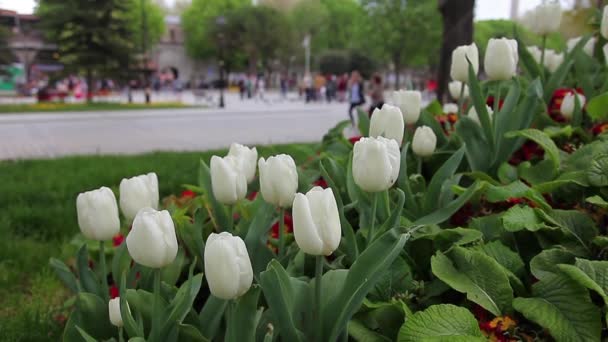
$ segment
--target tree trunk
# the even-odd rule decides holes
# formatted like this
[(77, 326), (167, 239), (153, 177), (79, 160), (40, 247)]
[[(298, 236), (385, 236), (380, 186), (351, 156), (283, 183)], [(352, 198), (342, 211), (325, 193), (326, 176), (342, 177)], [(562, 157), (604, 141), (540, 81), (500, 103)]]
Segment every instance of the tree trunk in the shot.
[(452, 50), (461, 45), (470, 44), (473, 40), (473, 18), (474, 14), (475, 0), (439, 0), (438, 8), (443, 18), (443, 38), (437, 79), (438, 83), (437, 92), (437, 99), (443, 103), (450, 75), (451, 59)]
[(87, 102), (87, 103), (91, 104), (93, 99), (94, 86), (94, 82), (93, 73), (91, 68), (87, 68), (86, 71), (87, 92), (86, 94)]

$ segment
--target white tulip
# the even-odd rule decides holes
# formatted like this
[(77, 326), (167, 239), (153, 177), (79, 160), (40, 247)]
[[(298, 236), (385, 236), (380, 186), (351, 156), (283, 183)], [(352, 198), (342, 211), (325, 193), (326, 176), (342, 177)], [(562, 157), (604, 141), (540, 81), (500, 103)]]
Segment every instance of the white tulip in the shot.
[(490, 80), (508, 80), (516, 75), (518, 61), (517, 40), (503, 38), (497, 39), (493, 38), (489, 40), (485, 56), (485, 70)]
[[(474, 106), (471, 106), (471, 107), (468, 113), (468, 117), (479, 125), (481, 125), (481, 122)], [(491, 122), (493, 115), (493, 109), (486, 105), (486, 108)]]
[(426, 126), (422, 126), (417, 128), (414, 134), (412, 145), (412, 149), (415, 154), (420, 157), (426, 157), (431, 156), (434, 152), (436, 148), (437, 138), (434, 132), (430, 127)]
[(298, 186), (298, 175), (295, 163), (292, 157), (284, 154), (270, 157), (266, 160), (261, 157), (258, 163), (260, 178), (260, 187), (261, 193), (265, 201), (279, 207), (286, 208), (292, 205)]
[(101, 188), (79, 194), (76, 202), (78, 223), (81, 231), (86, 238), (94, 240), (104, 241), (110, 239), (119, 232), (120, 227), (120, 223), (117, 203), (114, 193), (108, 187), (101, 187)]
[(562, 15), (562, 10), (559, 2), (545, 2), (538, 5), (533, 11), (533, 15), (534, 23), (531, 28), (533, 32), (539, 35), (546, 35), (550, 33), (557, 32), (560, 26)]
[[(458, 100), (460, 99), (461, 90), (463, 83), (459, 81), (453, 81), (448, 84), (448, 88), (451, 96), (453, 99)], [(465, 84), (464, 86), (463, 99), (465, 99), (469, 97), (469, 89), (467, 85)]]
[(170, 264), (174, 261), (178, 251), (178, 245), (174, 225), (171, 216), (167, 210), (160, 211), (150, 208), (143, 208), (138, 213), (133, 221), (132, 228), (126, 239), (127, 249), (133, 260), (139, 264), (152, 268), (161, 268)]
[(530, 53), (537, 64), (540, 64), (541, 60), (542, 50), (536, 46), (528, 46), (527, 49), (529, 53)]
[(455, 103), (448, 103), (444, 104), (442, 109), (444, 114), (451, 114), (458, 113), (458, 105)]
[(582, 109), (586, 103), (586, 99), (584, 95), (576, 93), (576, 97), (575, 98), (575, 93), (571, 92), (564, 96), (560, 109), (563, 116), (567, 119), (571, 119), (574, 113), (576, 104), (576, 98), (578, 96), (579, 108)]
[(159, 196), (158, 183), (158, 179), (156, 173), (149, 173), (145, 175), (141, 175), (127, 179), (122, 179), (119, 189), (120, 189), (120, 207), (124, 215), (128, 220), (132, 220), (142, 208), (150, 207), (148, 208), (158, 209)]
[(213, 233), (207, 238), (204, 254), (205, 278), (206, 276), (210, 291), (215, 297), (226, 300), (234, 299), (241, 296), (246, 293), (252, 284), (253, 278), (253, 273), (250, 259), (245, 244), (241, 238), (225, 232), (219, 234)]
[[(593, 57), (595, 48), (595, 45), (597, 40), (595, 37), (591, 37), (585, 44), (583, 47), (583, 50), (588, 56)], [(567, 41), (567, 46), (568, 52), (571, 52), (581, 40), (583, 38), (581, 37), (574, 37), (576, 38), (572, 38)]]
[(295, 197), (292, 210), (294, 235), (296, 243), (303, 252), (312, 255), (330, 255), (338, 248), (341, 237), (341, 225), (337, 205), (333, 192), (331, 188), (323, 189), (320, 187), (315, 187), (305, 194), (299, 193)]
[(600, 32), (602, 36), (606, 39), (608, 39), (608, 6), (605, 6), (603, 10)]
[(109, 314), (109, 319), (112, 325), (116, 326), (117, 327), (121, 327), (123, 326), (123, 322), (120, 310), (120, 297), (116, 297), (116, 298), (110, 300), (108, 304)]
[(414, 91), (401, 90), (393, 92), (393, 102), (395, 106), (399, 107), (402, 113), (405, 124), (413, 124), (417, 122), (419, 118), (421, 112), (422, 100), (422, 94), (418, 91)]
[(404, 133), (404, 120), (400, 108), (386, 104), (384, 104), (381, 109), (377, 108), (373, 112), (370, 123), (369, 134), (372, 137), (383, 136), (390, 139), (394, 139), (398, 145), (401, 145)]
[(247, 183), (251, 183), (255, 177), (258, 157), (258, 153), (255, 147), (251, 148), (237, 143), (232, 143), (229, 150), (228, 155), (236, 157), (240, 161), (242, 169), (246, 177)]
[(478, 49), (475, 43), (468, 45), (463, 45), (458, 47), (454, 50), (452, 54), (451, 71), (451, 75), (452, 79), (458, 81), (466, 83), (468, 82), (468, 65), (467, 57), (470, 62), (476, 75), (477, 75), (479, 68), (479, 56)]
[(229, 155), (223, 158), (216, 156), (212, 156), (210, 166), (212, 189), (214, 197), (221, 203), (230, 205), (235, 203), (239, 200), (245, 198), (247, 191), (247, 182), (245, 174), (242, 169), (242, 165), (239, 160), (235, 157)]
[(545, 61), (545, 66), (549, 71), (553, 73), (560, 67), (564, 60), (564, 54), (562, 53), (557, 53), (553, 50), (546, 50)]
[(354, 144), (353, 155), (352, 170), (355, 183), (362, 189), (367, 192), (378, 192), (386, 190), (392, 186), (398, 178), (400, 165), (400, 155), (399, 146), (395, 140), (380, 137), (376, 138), (362, 138)]
[(602, 49), (604, 54), (605, 62), (608, 66), (608, 43), (604, 45)]

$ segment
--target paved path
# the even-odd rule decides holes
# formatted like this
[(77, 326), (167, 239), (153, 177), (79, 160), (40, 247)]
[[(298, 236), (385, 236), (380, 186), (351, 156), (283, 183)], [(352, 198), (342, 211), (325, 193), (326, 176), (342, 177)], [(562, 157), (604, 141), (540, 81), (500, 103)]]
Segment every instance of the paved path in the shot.
[(266, 144), (319, 141), (329, 128), (347, 117), (345, 104), (306, 104), (295, 102), (268, 104), (251, 101), (241, 102), (235, 99), (226, 110), (194, 108), (139, 111), (134, 110), (105, 112), (16, 114), (0, 115), (0, 159), (49, 158), (68, 155), (85, 154), (134, 154), (155, 151), (181, 151), (204, 150), (227, 147), (234, 141), (246, 144)]

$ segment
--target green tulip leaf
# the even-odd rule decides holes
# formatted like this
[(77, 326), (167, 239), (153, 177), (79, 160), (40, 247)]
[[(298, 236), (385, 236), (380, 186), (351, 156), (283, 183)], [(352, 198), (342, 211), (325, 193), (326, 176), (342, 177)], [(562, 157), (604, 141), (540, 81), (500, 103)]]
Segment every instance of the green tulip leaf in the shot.
[[(83, 290), (90, 293), (97, 295), (104, 295), (101, 290), (100, 281), (92, 270), (89, 266), (89, 255), (87, 249), (87, 245), (83, 244), (77, 253), (77, 258), (76, 260), (79, 279)], [(106, 297), (110, 294), (105, 294)]]
[(199, 330), (195, 326), (186, 324), (178, 324), (178, 329), (179, 333), (177, 341), (202, 342), (209, 342), (212, 340), (205, 338)]
[(247, 234), (244, 239), (251, 261), (253, 270), (256, 275), (263, 271), (268, 263), (273, 257), (272, 251), (267, 247), (267, 243), (269, 235), (268, 233), (276, 216), (275, 217), (276, 208), (272, 205), (266, 202), (259, 195), (254, 202), (255, 207), (254, 216), (247, 230)]
[(106, 302), (100, 297), (91, 293), (81, 292), (76, 297), (76, 307), (80, 315), (80, 328), (85, 331), (91, 336), (96, 339), (101, 339), (105, 340), (110, 338), (114, 335), (115, 327), (111, 325), (109, 320), (108, 303)]
[(237, 299), (237, 304), (233, 308), (235, 312), (233, 312), (227, 325), (225, 342), (255, 342), (256, 330), (262, 313), (258, 309), (258, 300), (262, 289), (256, 284), (249, 289), (247, 293)]
[(369, 114), (365, 111), (361, 109), (357, 109), (358, 121), (358, 126), (361, 136), (366, 137), (370, 136), (369, 135), (370, 122), (370, 118)]
[(477, 75), (472, 66), (470, 61), (468, 61), (468, 75), (470, 95), (474, 107), (477, 113), (482, 129), (484, 133), (485, 139), (488, 144), (490, 152), (494, 153), (495, 149), (494, 140), (495, 142), (493, 126), (486, 106), (486, 97), (483, 93)]
[(413, 193), (411, 189), (410, 184), (409, 177), (407, 172), (408, 166), (407, 162), (408, 154), (410, 144), (408, 141), (402, 149), (400, 161), (400, 167), (397, 185), (405, 194), (406, 206), (409, 212), (416, 214), (419, 212), (419, 206)]
[(304, 337), (303, 333), (296, 328), (296, 321), (295, 317), (301, 317), (302, 314), (299, 309), (297, 303), (304, 301), (311, 302), (306, 298), (311, 295), (308, 284), (300, 280), (290, 277), (278, 261), (275, 259), (269, 263), (266, 271), (260, 273), (260, 284), (266, 300), (274, 318), (275, 326), (281, 338), (290, 341), (303, 341)]
[(590, 117), (594, 122), (601, 121), (608, 119), (608, 111), (606, 110), (608, 107), (608, 92), (601, 94), (590, 99), (586, 106), (586, 110)]
[(132, 259), (128, 252), (127, 248), (126, 243), (122, 243), (119, 247), (115, 248), (111, 266), (112, 277), (116, 285), (120, 284), (122, 276), (124, 272), (129, 272), (132, 260)]
[(417, 219), (412, 225), (433, 225), (442, 223), (447, 220), (463, 206), (474, 196), (479, 192), (482, 191), (485, 186), (486, 182), (476, 182), (472, 185), (463, 193), (457, 198), (444, 207), (437, 210), (436, 211), (425, 216)]
[(483, 253), (469, 250), (459, 247), (454, 247), (452, 251), (449, 253), (449, 257), (439, 251), (431, 260), (431, 264), (432, 272), (441, 280), (457, 291), (466, 294), (469, 300), (476, 303), (496, 316), (501, 316), (510, 309), (513, 298), (513, 292), (509, 284), (509, 280), (507, 275), (499, 264), (492, 258)]
[(211, 206), (213, 222), (218, 231), (223, 231), (232, 226), (232, 217), (229, 216), (222, 204), (217, 201), (213, 193), (212, 187), (210, 170), (207, 164), (201, 159), (199, 170), (199, 187), (205, 190), (204, 197), (207, 203)]
[(216, 335), (221, 323), (224, 312), (228, 304), (228, 301), (218, 298), (210, 294), (199, 315), (200, 328), (201, 332), (208, 340), (212, 341), (215, 339)]
[(423, 211), (427, 214), (439, 208), (441, 191), (443, 184), (451, 178), (455, 173), (460, 165), (465, 153), (465, 148), (462, 147), (454, 153), (434, 174), (427, 188), (427, 190), (424, 199)]
[(485, 137), (484, 136), (480, 126), (474, 121), (466, 116), (459, 119), (455, 127), (457, 135), (465, 144), (467, 160), (472, 171), (478, 171), (485, 172), (489, 170), (491, 165), (491, 158), (487, 157), (492, 155), (490, 148)]
[(189, 313), (200, 289), (202, 282), (203, 274), (201, 273), (193, 276), (193, 271), (195, 264), (193, 262), (190, 268), (188, 280), (182, 284), (174, 297), (169, 304), (168, 310), (168, 315), (163, 327), (161, 330), (161, 336), (163, 336), (170, 331), (170, 330), (174, 325), (182, 323), (187, 314)]
[(586, 172), (582, 171), (574, 171), (572, 172), (567, 172), (560, 175), (557, 179), (550, 181), (542, 183), (535, 184), (531, 187), (535, 190), (540, 193), (551, 193), (565, 186), (574, 185), (584, 187), (588, 187), (589, 185), (587, 177)]
[(343, 287), (338, 296), (328, 303), (323, 311), (322, 318), (322, 322), (333, 322), (333, 324), (325, 324), (323, 327), (323, 340), (335, 341), (339, 335), (345, 331), (348, 322), (354, 313), (358, 310), (366, 296), (399, 254), (403, 248), (407, 239), (407, 235), (399, 233), (398, 229), (392, 229), (384, 234), (376, 240), (358, 257), (349, 270)]
[(142, 337), (144, 336), (143, 322), (136, 322), (133, 316), (128, 303), (128, 291), (126, 285), (127, 279), (127, 275), (125, 270), (121, 277), (120, 288), (119, 293), (124, 294), (120, 296), (120, 311), (126, 333), (130, 336), (135, 337), (137, 336)]
[(477, 342), (486, 341), (480, 329), (477, 321), (471, 312), (465, 308), (449, 304), (432, 305), (425, 310), (416, 313), (412, 316), (407, 318), (399, 333), (398, 342), (416, 342), (420, 341), (449, 342), (455, 341), (460, 342)]
[[(330, 159), (327, 159), (320, 163), (320, 168), (321, 174), (326, 181), (328, 185), (333, 191), (336, 201), (339, 213), (341, 226), (344, 237), (341, 242), (341, 244), (346, 254), (350, 259), (351, 263), (356, 259), (359, 253), (354, 230), (345, 215), (343, 201), (336, 183), (334, 182), (334, 178), (330, 176), (325, 167), (325, 163), (334, 164)], [(326, 161), (330, 160), (330, 162)]]
[(97, 342), (97, 340), (93, 337), (91, 336), (85, 331), (78, 326), (76, 326), (76, 328), (85, 342)]
[(559, 274), (551, 274), (533, 285), (532, 292), (534, 297), (528, 298), (514, 298), (513, 307), (528, 319), (537, 323), (546, 329), (556, 341), (600, 341), (601, 328), (600, 311), (591, 301), (585, 288), (565, 275)]
[(78, 281), (72, 271), (68, 267), (65, 263), (55, 258), (50, 258), (50, 265), (56, 275), (67, 288), (74, 293), (79, 293), (79, 285)]

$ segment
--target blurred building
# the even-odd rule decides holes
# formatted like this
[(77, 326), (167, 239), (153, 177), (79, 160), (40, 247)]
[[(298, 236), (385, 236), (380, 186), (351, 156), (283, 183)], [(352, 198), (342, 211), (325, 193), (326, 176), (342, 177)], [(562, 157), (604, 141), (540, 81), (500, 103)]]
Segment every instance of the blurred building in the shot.
[(171, 72), (175, 74), (177, 80), (181, 81), (182, 83), (189, 82), (194, 78), (195, 66), (195, 61), (187, 55), (184, 43), (184, 33), (181, 27), (181, 21), (179, 16), (171, 15), (165, 16), (165, 24), (166, 30), (159, 42), (152, 51), (152, 60), (158, 72), (164, 73)]
[(59, 58), (56, 45), (46, 41), (42, 32), (37, 27), (39, 20), (37, 16), (29, 14), (19, 14), (14, 11), (0, 9), (0, 26), (7, 34), (7, 41), (8, 49), (11, 55), (12, 62), (17, 63), (18, 66), (23, 69), (23, 79), (16, 82), (25, 83), (34, 78), (41, 73), (60, 70), (64, 67), (57, 61)]

